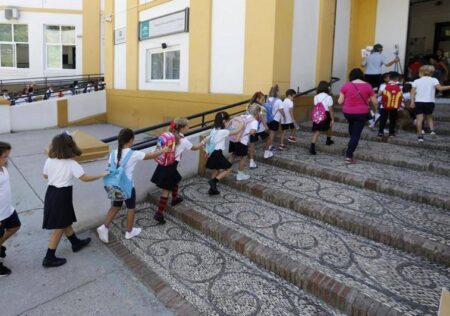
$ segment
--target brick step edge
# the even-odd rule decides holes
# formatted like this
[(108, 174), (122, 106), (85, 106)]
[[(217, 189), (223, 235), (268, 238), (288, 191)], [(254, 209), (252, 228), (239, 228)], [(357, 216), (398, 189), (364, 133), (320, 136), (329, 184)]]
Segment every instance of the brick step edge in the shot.
[[(420, 143), (416, 140), (408, 140), (400, 139), (395, 137), (390, 139), (386, 138), (381, 139), (374, 135), (369, 135), (363, 132), (361, 135), (360, 139), (369, 141), (380, 142), (385, 142), (391, 144), (403, 146), (408, 147), (417, 147), (430, 149), (439, 150), (450, 152), (450, 146), (445, 144), (440, 144), (432, 143), (425, 141)], [(311, 132), (311, 126), (310, 122), (306, 122), (301, 125), (301, 131), (306, 132)], [(346, 132), (333, 130), (333, 136), (340, 137), (348, 137), (348, 133)]]
[(369, 220), (362, 217), (348, 214), (324, 205), (313, 206), (315, 205), (301, 203), (302, 199), (290, 194), (272, 188), (263, 184), (246, 181), (235, 182), (232, 178), (222, 179), (221, 183), (225, 184), (238, 191), (248, 193), (255, 197), (260, 198), (270, 203), (283, 207), (288, 208), (296, 212), (346, 230), (353, 233), (398, 249), (424, 257), (439, 264), (450, 266), (450, 247), (443, 244), (406, 231), (402, 231), (386, 227), (375, 220)]
[(408, 189), (384, 183), (380, 180), (373, 179), (344, 172), (325, 167), (320, 167), (310, 164), (298, 161), (295, 161), (274, 156), (268, 159), (265, 159), (259, 154), (255, 156), (256, 160), (273, 166), (319, 178), (350, 185), (355, 187), (362, 188), (381, 193), (402, 198), (411, 201), (427, 204), (448, 210), (450, 210), (450, 197), (431, 193), (415, 189)]
[(130, 252), (113, 233), (110, 233), (110, 240), (107, 246), (113, 253), (118, 258), (130, 269), (134, 276), (144, 284), (149, 290), (154, 292), (157, 299), (163, 303), (166, 307), (171, 309), (175, 314), (180, 316), (191, 315), (201, 315), (193, 305), (182, 297), (179, 293), (172, 289), (169, 283), (160, 278), (156, 273), (137, 256)]
[[(359, 290), (345, 284), (321, 272), (292, 259), (283, 253), (266, 246), (251, 238), (200, 213), (181, 204), (174, 207), (167, 207), (165, 212), (169, 214), (198, 231), (214, 239), (220, 243), (245, 256), (258, 265), (263, 268), (274, 273), (285, 280), (322, 300), (329, 305), (349, 315), (365, 315), (369, 316), (384, 315), (401, 316), (401, 312), (362, 293)], [(159, 196), (151, 193), (149, 196), (150, 201), (156, 204), (159, 200)]]
[[(439, 175), (445, 175), (450, 176), (450, 168), (449, 168), (438, 163), (422, 163), (422, 164), (401, 159), (397, 160), (392, 160), (374, 153), (373, 155), (363, 153), (356, 151), (354, 157), (358, 160), (362, 160), (370, 162), (374, 162), (393, 166), (411, 169), (419, 171), (427, 171), (435, 173)], [(319, 144), (320, 145), (315, 147), (317, 151), (326, 153), (328, 154), (344, 156), (345, 154), (346, 148), (339, 148), (335, 145), (327, 146)], [(298, 143), (292, 143), (292, 146), (309, 149), (310, 144), (308, 143), (296, 142)]]

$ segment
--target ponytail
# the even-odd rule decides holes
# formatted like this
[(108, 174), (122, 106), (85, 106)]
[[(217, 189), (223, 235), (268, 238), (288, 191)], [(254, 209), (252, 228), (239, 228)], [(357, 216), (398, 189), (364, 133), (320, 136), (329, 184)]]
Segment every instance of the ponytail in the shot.
[(119, 133), (118, 138), (118, 144), (117, 163), (117, 168), (120, 164), (120, 162), (122, 154), (123, 146), (127, 143), (132, 139), (134, 138), (134, 133), (131, 129), (127, 128), (123, 128)]
[(180, 142), (181, 137), (182, 137), (180, 132), (182, 128), (186, 127), (188, 124), (188, 119), (184, 118), (177, 118), (170, 124), (169, 128), (169, 132), (170, 132), (175, 135), (176, 141), (177, 146)]

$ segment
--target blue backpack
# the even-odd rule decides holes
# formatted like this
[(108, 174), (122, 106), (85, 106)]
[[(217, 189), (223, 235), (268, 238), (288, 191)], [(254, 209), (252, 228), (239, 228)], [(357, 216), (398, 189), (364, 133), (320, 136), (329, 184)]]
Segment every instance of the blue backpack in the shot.
[(273, 99), (272, 101), (267, 101), (267, 102), (263, 104), (263, 106), (266, 112), (266, 122), (269, 123), (274, 120), (273, 110), (273, 106), (275, 102), (278, 99), (274, 98)]
[(205, 147), (205, 151), (208, 157), (214, 152), (216, 143), (215, 140), (216, 135), (217, 131), (215, 128), (213, 128), (210, 133), (208, 142), (206, 146)]
[(117, 149), (110, 154), (109, 168), (108, 168), (109, 174), (103, 178), (104, 186), (109, 198), (113, 201), (121, 201), (129, 199), (131, 195), (133, 187), (133, 182), (126, 175), (124, 166), (125, 166), (132, 155), (134, 151), (130, 150), (121, 162), (118, 168), (115, 162), (115, 158), (117, 154)]

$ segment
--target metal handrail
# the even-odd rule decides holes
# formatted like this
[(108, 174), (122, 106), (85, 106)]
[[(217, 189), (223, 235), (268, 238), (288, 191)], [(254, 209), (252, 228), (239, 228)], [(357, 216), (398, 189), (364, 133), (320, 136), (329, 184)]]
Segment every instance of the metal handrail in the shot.
[[(205, 121), (205, 116), (239, 106), (246, 104), (251, 101), (250, 99), (242, 101), (210, 110), (191, 115), (186, 117), (189, 121), (190, 120), (198, 118), (202, 118), (202, 123), (193, 126), (190, 128), (200, 127), (189, 131), (184, 135), (187, 136), (207, 130), (211, 128), (211, 126), (206, 124), (213, 122), (213, 120)], [(136, 150), (143, 149), (156, 145), (158, 138), (159, 137), (155, 136), (150, 139), (134, 144), (131, 148)], [(134, 135), (139, 134), (159, 129), (165, 127), (169, 126), (172, 121), (167, 121), (165, 122), (148, 127), (134, 130)], [(303, 96), (315, 91), (318, 88), (316, 87), (297, 94), (296, 93), (295, 97)], [(101, 140), (106, 143), (112, 142), (117, 140), (117, 136), (116, 136), (106, 138)], [(333, 84), (341, 79), (332, 76), (331, 84)], [(231, 116), (243, 113), (246, 110), (241, 110), (231, 115)]]

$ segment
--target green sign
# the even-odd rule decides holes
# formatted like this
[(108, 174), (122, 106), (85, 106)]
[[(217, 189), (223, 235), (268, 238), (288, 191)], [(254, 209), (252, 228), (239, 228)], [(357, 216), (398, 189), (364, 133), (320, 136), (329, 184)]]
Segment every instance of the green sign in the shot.
[(187, 32), (189, 31), (189, 8), (185, 8), (184, 10), (179, 11), (168, 14), (154, 18), (144, 21), (139, 22), (139, 40), (144, 40), (178, 33)]
[(150, 33), (150, 29), (149, 20), (145, 21), (140, 22), (139, 34), (139, 38), (140, 40), (144, 39), (149, 38)]

